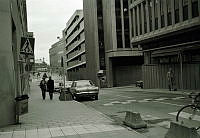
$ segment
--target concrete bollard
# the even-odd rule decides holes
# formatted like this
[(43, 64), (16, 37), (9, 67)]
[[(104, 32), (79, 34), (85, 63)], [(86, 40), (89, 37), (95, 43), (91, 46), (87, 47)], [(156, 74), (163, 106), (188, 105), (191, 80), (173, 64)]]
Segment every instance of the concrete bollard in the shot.
[(127, 111), (126, 110), (126, 114), (124, 124), (132, 128), (137, 129), (142, 128), (146, 128), (147, 127), (147, 123), (144, 121), (142, 119), (140, 115), (140, 113)]
[(180, 124), (179, 122), (171, 122), (170, 124), (170, 128), (167, 133), (166, 132), (165, 138), (200, 138), (199, 134), (198, 134), (196, 129), (192, 127), (185, 126), (184, 124)]
[(69, 101), (73, 100), (73, 97), (71, 93), (67, 91), (62, 90), (60, 94), (59, 99), (61, 101)]

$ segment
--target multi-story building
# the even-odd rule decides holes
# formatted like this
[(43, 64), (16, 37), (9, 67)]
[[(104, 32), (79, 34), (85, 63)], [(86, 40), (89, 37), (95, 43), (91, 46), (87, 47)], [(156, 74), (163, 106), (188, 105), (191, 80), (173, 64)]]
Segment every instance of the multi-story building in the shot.
[(66, 44), (65, 47), (65, 59), (64, 57), (65, 65), (65, 69), (67, 72), (69, 81), (70, 80), (75, 80), (86, 79), (86, 62), (85, 43), (84, 24), (83, 10), (76, 10), (76, 11), (69, 20), (66, 25), (66, 27), (63, 31), (63, 37)]
[(16, 122), (15, 101), (15, 97), (19, 96), (27, 92), (28, 82), (28, 75), (25, 69), (26, 63), (21, 62), (20, 52), (21, 42), (21, 37), (29, 37), (30, 33), (27, 34), (28, 29), (27, 28), (27, 17), (26, 4), (26, 0), (1, 0), (0, 3), (0, 31), (1, 29), (0, 38), (0, 62), (1, 66), (0, 67), (0, 85), (1, 83), (0, 92), (0, 126), (9, 125), (9, 124), (13, 124)]
[(134, 47), (130, 44), (129, 25), (129, 13), (128, 0), (83, 0), (84, 14), (86, 43), (87, 63), (87, 69), (88, 77), (98, 84), (100, 83), (97, 75), (100, 70), (105, 70), (106, 74), (106, 81), (108, 87), (116, 86), (129, 85), (134, 83), (142, 78), (142, 72), (141, 72), (143, 61), (143, 55), (140, 47)]
[(64, 54), (64, 50), (65, 42), (63, 38), (61, 38), (58, 42), (54, 43), (49, 50), (50, 66), (51, 72), (54, 73), (60, 73), (60, 71), (62, 71), (61, 67), (61, 63), (63, 59)]
[(129, 0), (130, 24), (131, 38), (131, 42), (133, 46), (137, 47), (138, 45), (142, 47), (144, 51), (143, 79), (145, 88), (168, 88), (167, 76), (167, 72), (171, 67), (175, 75), (175, 79), (174, 82), (175, 88), (182, 89), (200, 89), (200, 0)]

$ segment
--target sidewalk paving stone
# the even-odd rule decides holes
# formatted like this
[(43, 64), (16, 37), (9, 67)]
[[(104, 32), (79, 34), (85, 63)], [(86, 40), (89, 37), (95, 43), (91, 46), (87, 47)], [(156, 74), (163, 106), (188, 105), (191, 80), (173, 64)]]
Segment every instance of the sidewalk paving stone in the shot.
[(122, 126), (113, 125), (113, 120), (108, 117), (100, 112), (92, 108), (90, 108), (85, 105), (75, 101), (59, 101), (59, 94), (54, 94), (54, 99), (49, 101), (49, 96), (47, 92), (46, 100), (42, 100), (41, 91), (37, 85), (39, 81), (33, 81), (31, 85), (31, 92), (29, 95), (29, 113), (24, 115), (20, 116), (20, 125), (11, 125), (0, 129), (0, 138), (109, 138), (113, 137), (120, 138), (144, 138), (144, 136), (134, 131), (130, 131)]

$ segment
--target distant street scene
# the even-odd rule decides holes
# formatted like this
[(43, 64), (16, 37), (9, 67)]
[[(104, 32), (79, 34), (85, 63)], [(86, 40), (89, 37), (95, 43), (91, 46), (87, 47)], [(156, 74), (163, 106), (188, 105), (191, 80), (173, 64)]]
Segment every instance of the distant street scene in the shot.
[(200, 0), (78, 0), (74, 1), (58, 0), (36, 0), (32, 1), (24, 0), (0, 0), (0, 106), (0, 138), (126, 138), (200, 138)]

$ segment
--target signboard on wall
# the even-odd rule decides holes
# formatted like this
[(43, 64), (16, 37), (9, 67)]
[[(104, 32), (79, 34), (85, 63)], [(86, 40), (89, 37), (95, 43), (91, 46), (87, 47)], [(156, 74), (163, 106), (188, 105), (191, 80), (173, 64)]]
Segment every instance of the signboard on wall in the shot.
[(34, 55), (34, 47), (35, 39), (31, 37), (21, 37), (21, 41), (20, 54), (30, 55)]

